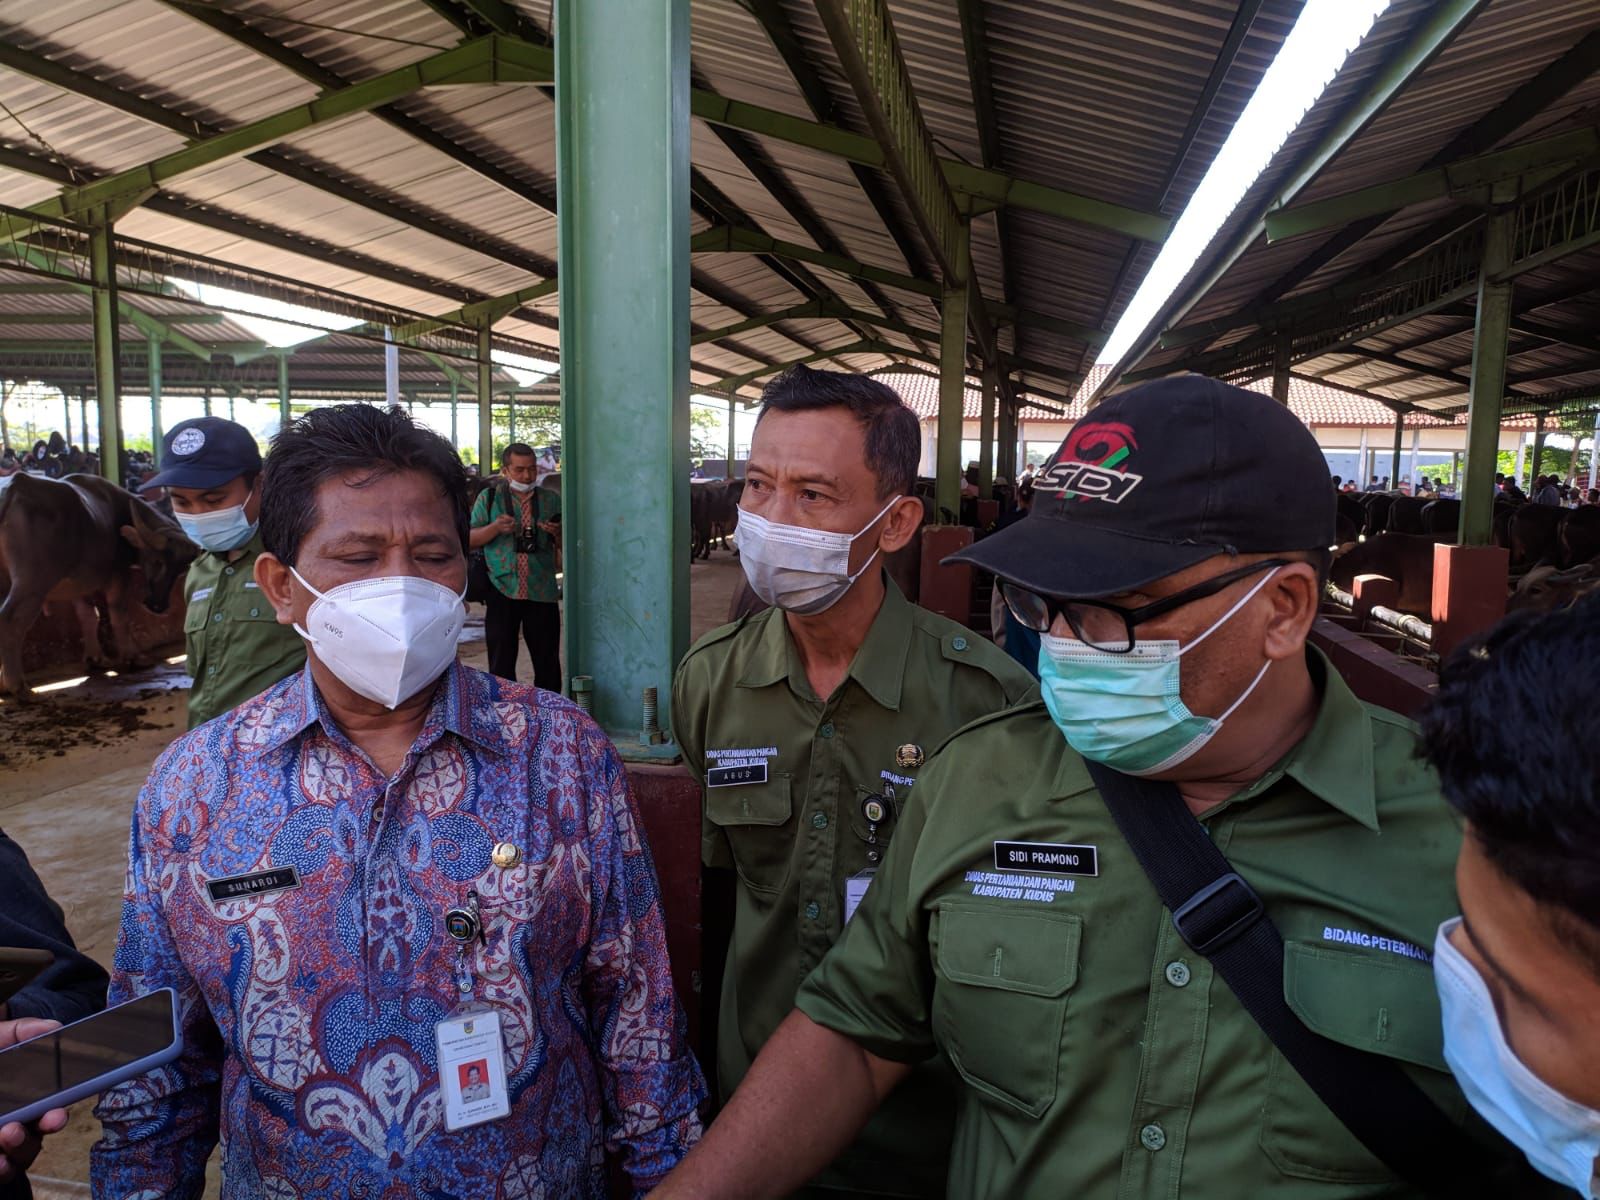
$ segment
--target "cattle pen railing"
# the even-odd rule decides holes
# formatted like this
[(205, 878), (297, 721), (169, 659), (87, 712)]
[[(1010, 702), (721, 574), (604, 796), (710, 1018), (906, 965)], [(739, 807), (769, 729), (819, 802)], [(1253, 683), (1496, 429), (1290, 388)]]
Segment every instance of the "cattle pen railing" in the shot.
[(1404, 613), (1381, 605), (1370, 605), (1363, 613), (1352, 593), (1329, 583), (1325, 591), (1322, 615), (1340, 625), (1393, 650), (1399, 658), (1436, 671), (1440, 657), (1433, 648), (1434, 632), (1432, 624), (1413, 614)]

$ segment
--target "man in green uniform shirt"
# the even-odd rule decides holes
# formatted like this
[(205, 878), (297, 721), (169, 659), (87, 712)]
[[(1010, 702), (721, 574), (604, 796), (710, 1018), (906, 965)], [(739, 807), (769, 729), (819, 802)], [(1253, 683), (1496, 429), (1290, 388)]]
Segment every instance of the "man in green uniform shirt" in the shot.
[[(1191, 375), (1144, 385), (1106, 400), (1076, 427), (1038, 478), (1031, 515), (961, 554), (1000, 575), (1019, 621), (1042, 632), (1042, 702), (980, 720), (954, 736), (926, 767), (884, 866), (858, 915), (810, 979), (718, 1122), (657, 1196), (775, 1195), (831, 1156), (916, 1063), (938, 1052), (965, 1082), (948, 1175), (950, 1196), (1090, 1200), (1364, 1200), (1435, 1195), (1461, 1148), (1486, 1149), (1483, 1175), (1452, 1195), (1548, 1195), (1510, 1148), (1472, 1116), (1446, 1069), (1428, 949), (1440, 921), (1457, 911), (1451, 872), (1460, 832), (1416, 750), (1412, 724), (1360, 701), (1307, 643), (1335, 518), (1327, 467), (1314, 438), (1286, 409), (1257, 394)], [(1182, 938), (1092, 780), (1085, 761), (1176, 784), (1178, 822), (1196, 820), (1256, 895), (1284, 941), (1273, 978), (1294, 1017), (1348, 1059), (1390, 1071), (1394, 1092), (1442, 1108), (1451, 1142), (1425, 1179), (1401, 1179), (1340, 1122), (1256, 1023), (1212, 962)]]
[[(754, 592), (772, 608), (706, 635), (686, 656), (674, 680), (673, 727), (690, 765), (704, 783), (703, 858), (709, 867), (733, 868), (737, 876), (732, 943), (721, 998), (718, 1061), (724, 1095), (739, 1082), (758, 1050), (793, 1007), (796, 988), (840, 934), (897, 835), (927, 753), (960, 725), (1032, 695), (1032, 679), (985, 638), (908, 602), (881, 568), (881, 558), (917, 537), (923, 508), (911, 495), (920, 448), (917, 418), (887, 386), (868, 378), (799, 367), (768, 385), (752, 443), (737, 535), (742, 565)], [(911, 1079), (849, 1150), (815, 1181), (825, 1195), (942, 1196), (956, 1090), (953, 1076), (931, 1064)]]
[(185, 625), (187, 668), (193, 680), (188, 702), (189, 729), (227, 711), (304, 667), (305, 643), (293, 629), (277, 623), (273, 608), (262, 597), (254, 576), (255, 559), (264, 550), (257, 527), (260, 503), (256, 483), (263, 463), (254, 437), (242, 425), (217, 417), (202, 417), (177, 424), (166, 436), (160, 472), (145, 482), (142, 491), (166, 488), (176, 519), (188, 537), (204, 550), (189, 568), (185, 586), (187, 609)]

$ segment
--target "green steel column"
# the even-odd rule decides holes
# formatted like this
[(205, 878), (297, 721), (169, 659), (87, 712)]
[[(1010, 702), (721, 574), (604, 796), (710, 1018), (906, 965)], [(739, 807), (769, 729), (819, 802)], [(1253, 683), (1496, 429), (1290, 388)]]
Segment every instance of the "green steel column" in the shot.
[[(228, 402), (229, 420), (236, 421), (236, 396), (231, 393), (228, 397)], [(210, 403), (208, 394), (206, 402), (206, 409), (208, 416), (210, 412)]]
[(1531, 464), (1529, 470), (1529, 493), (1532, 494), (1533, 484), (1539, 477), (1541, 472), (1541, 465), (1545, 444), (1545, 426), (1546, 414), (1541, 412), (1536, 415), (1536, 423), (1535, 434), (1532, 447)]
[(292, 420), (290, 397), (288, 365), (288, 356), (280, 352), (277, 363), (278, 373), (278, 395), (280, 418), (280, 427), (286, 427)]
[(1400, 468), (1402, 457), (1403, 429), (1404, 423), (1402, 414), (1397, 412), (1394, 421), (1394, 431), (1391, 464), (1391, 471), (1389, 475), (1390, 488), (1398, 488), (1400, 480)]
[(152, 452), (154, 464), (159, 468), (161, 459), (163, 432), (161, 407), (162, 403), (162, 357), (163, 339), (151, 336), (147, 341), (147, 349), (149, 376), (149, 388), (152, 426)]
[(478, 456), (480, 477), (487, 478), (494, 470), (492, 367), (491, 355), (492, 345), (491, 328), (486, 318), (478, 324), (477, 339), (476, 387), (478, 406)]
[(64, 420), (64, 437), (70, 447), (73, 443), (73, 432), (71, 402), (65, 390), (61, 392), (62, 397)]
[(727, 442), (726, 477), (729, 481), (735, 478), (736, 439), (735, 435), (736, 423), (735, 417), (736, 411), (736, 400), (730, 395), (728, 402), (727, 419), (728, 423), (727, 434)]
[[(662, 702), (689, 639), (689, 0), (556, 0), (556, 112), (565, 554), (565, 651), (568, 676), (591, 676), (594, 717), (619, 736), (641, 725), (641, 688), (655, 688)], [(618, 488), (609, 465), (623, 446), (630, 457), (628, 488)]]
[(453, 374), (450, 379), (450, 427), (451, 445), (459, 454), (458, 411), (458, 380)]
[(996, 400), (998, 385), (998, 370), (994, 364), (985, 362), (981, 377), (980, 438), (979, 465), (979, 496), (985, 500), (993, 497), (994, 462), (994, 433)]
[(82, 449), (87, 453), (90, 448), (89, 426), (87, 419), (87, 394), (86, 389), (80, 388), (78, 392), (79, 414), (79, 427), (82, 438)]
[(114, 483), (122, 484), (120, 404), (121, 398), (119, 316), (112, 225), (108, 222), (97, 222), (91, 226), (90, 237), (95, 385), (98, 416), (101, 474)]
[(203, 412), (205, 416), (212, 416), (212, 400), (210, 387), (208, 385), (203, 388)]
[(513, 388), (508, 394), (508, 443), (513, 443), (517, 441), (516, 415), (517, 389)]
[(1018, 436), (1017, 424), (1019, 401), (1016, 397), (1016, 388), (1012, 386), (1012, 399), (1001, 401), (999, 407), (999, 442), (997, 464), (997, 474), (1015, 485), (1018, 478), (1017, 446)]
[(1497, 277), (1509, 268), (1515, 211), (1507, 206), (1494, 212), (1488, 220), (1479, 280), (1469, 400), (1466, 458), (1461, 496), (1459, 540), (1462, 545), (1490, 545), (1492, 538), (1494, 491), (1493, 481), (1497, 460), (1513, 287), (1509, 280), (1497, 281)]
[[(968, 288), (965, 280), (947, 280), (942, 297), (939, 404), (936, 427), (936, 468), (935, 495), (940, 521), (959, 521), (962, 474), (961, 447), (962, 443), (968, 303)], [(966, 225), (961, 225), (959, 261), (966, 260)]]
[(1286, 406), (1289, 402), (1289, 390), (1291, 366), (1292, 340), (1287, 330), (1279, 333), (1275, 341), (1272, 383), (1272, 396), (1275, 401)]

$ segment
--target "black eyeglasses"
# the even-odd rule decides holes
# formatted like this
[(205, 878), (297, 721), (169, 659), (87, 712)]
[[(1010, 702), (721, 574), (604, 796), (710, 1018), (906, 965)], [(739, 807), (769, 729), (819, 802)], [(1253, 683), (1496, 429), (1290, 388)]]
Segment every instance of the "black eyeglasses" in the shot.
[(1129, 653), (1136, 644), (1135, 627), (1190, 603), (1215, 594), (1231, 584), (1259, 572), (1288, 564), (1289, 560), (1269, 559), (1236, 568), (1146, 605), (1131, 609), (1099, 601), (1072, 599), (1042, 594), (1008, 581), (998, 582), (1002, 595), (1012, 613), (1023, 626), (1036, 632), (1047, 633), (1058, 615), (1064, 617), (1075, 638), (1085, 644), (1109, 653)]

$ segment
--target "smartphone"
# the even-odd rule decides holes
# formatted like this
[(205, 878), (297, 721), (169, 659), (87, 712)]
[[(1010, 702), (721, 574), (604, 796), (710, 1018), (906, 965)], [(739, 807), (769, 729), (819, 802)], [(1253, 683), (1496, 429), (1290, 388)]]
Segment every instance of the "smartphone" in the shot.
[(0, 1003), (7, 1001), (53, 963), (54, 957), (50, 951), (42, 949), (0, 946)]
[(172, 1061), (183, 1050), (175, 992), (166, 987), (0, 1051), (0, 1124), (33, 1121), (51, 1109), (64, 1107)]

